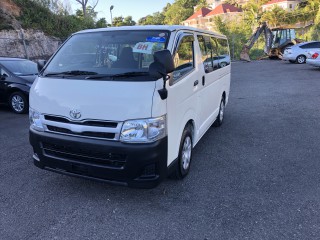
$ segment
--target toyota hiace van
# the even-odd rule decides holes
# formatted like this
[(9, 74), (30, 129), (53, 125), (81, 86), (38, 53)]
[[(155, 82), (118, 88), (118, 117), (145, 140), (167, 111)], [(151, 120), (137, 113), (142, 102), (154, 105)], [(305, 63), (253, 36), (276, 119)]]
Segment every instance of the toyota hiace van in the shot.
[(193, 149), (201, 138), (212, 125), (219, 126), (223, 123), (225, 106), (228, 102), (231, 66), (228, 42), (225, 36), (211, 32), (184, 26), (134, 26), (87, 30), (73, 34), (60, 48), (47, 63), (40, 62), (41, 71), (30, 91), (30, 142), (33, 148), (34, 163), (37, 167), (59, 173), (134, 187), (154, 187), (169, 174), (181, 179), (188, 174), (191, 164)]

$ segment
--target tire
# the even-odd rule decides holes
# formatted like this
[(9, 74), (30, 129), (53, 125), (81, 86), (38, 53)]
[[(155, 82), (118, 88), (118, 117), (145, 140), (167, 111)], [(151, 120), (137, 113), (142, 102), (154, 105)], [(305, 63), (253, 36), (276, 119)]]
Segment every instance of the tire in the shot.
[(28, 102), (27, 98), (23, 93), (19, 92), (15, 92), (11, 94), (9, 98), (8, 103), (13, 112), (17, 113), (18, 114), (22, 114), (27, 112), (28, 110)]
[(222, 68), (228, 65), (227, 64), (226, 62), (222, 62), (218, 65), (220, 65), (220, 68)]
[(291, 60), (288, 61), (291, 63), (295, 63), (297, 61)]
[(306, 61), (306, 56), (302, 55), (300, 55), (296, 58), (296, 62), (299, 64), (304, 64)]
[(183, 179), (189, 173), (192, 157), (192, 141), (191, 126), (187, 125), (184, 130), (182, 135), (179, 149), (178, 162), (177, 167), (176, 165), (176, 170), (173, 176), (177, 179)]
[(222, 125), (224, 118), (225, 104), (225, 100), (226, 99), (222, 98), (220, 104), (219, 110), (219, 114), (218, 114), (217, 118), (213, 124), (214, 127), (220, 127)]

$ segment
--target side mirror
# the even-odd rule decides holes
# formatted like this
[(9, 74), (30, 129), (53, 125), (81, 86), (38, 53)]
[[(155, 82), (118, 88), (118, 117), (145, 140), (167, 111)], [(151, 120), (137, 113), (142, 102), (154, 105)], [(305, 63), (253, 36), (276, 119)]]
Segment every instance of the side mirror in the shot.
[(47, 62), (46, 60), (38, 60), (37, 63), (38, 71), (40, 72), (43, 68)]
[(149, 71), (150, 75), (155, 77), (158, 78), (162, 77), (165, 78), (167, 74), (173, 72), (175, 68), (174, 67), (174, 62), (170, 51), (168, 50), (162, 50), (154, 53), (154, 61), (149, 67)]
[(173, 72), (174, 70), (174, 62), (170, 51), (168, 50), (162, 50), (154, 53), (154, 62), (150, 64), (149, 69), (149, 74), (154, 77), (158, 79), (162, 77), (163, 79), (163, 88), (159, 90), (158, 91), (159, 94), (162, 100), (166, 99), (168, 95), (168, 93), (166, 87), (167, 74)]
[(173, 58), (170, 51), (166, 49), (164, 50), (158, 51), (154, 53), (154, 61), (160, 63), (164, 68), (166, 72), (166, 74), (169, 73), (173, 72), (175, 68)]

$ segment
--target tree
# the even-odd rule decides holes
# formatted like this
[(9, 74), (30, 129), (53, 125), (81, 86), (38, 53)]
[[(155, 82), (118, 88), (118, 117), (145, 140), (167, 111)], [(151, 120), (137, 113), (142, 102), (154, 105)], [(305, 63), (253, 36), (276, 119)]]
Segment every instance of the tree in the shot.
[(132, 26), (136, 24), (136, 23), (137, 22), (133, 21), (132, 16), (128, 16), (124, 18), (121, 16), (119, 17), (114, 17), (113, 20), (113, 26)]
[(124, 25), (127, 26), (132, 26), (136, 25), (136, 23), (132, 18), (132, 16), (128, 16), (124, 18)]
[(96, 22), (95, 26), (96, 24), (96, 28), (103, 28), (107, 27), (107, 22), (105, 18), (101, 18)]
[(164, 24), (164, 20), (165, 18), (164, 14), (160, 12), (155, 12), (157, 13), (153, 13), (153, 15), (149, 15), (140, 19), (139, 18), (138, 24), (141, 25), (162, 25)]
[(89, 19), (93, 21), (95, 20), (97, 16), (97, 12), (95, 12), (93, 8), (91, 6), (87, 6), (87, 8), (85, 12), (86, 12), (86, 17), (85, 14), (82, 9), (80, 9), (76, 10), (76, 16), (80, 18), (81, 19)]
[[(89, 0), (75, 0), (76, 2), (80, 4), (82, 9), (84, 18), (88, 17), (87, 16), (87, 7), (89, 3)], [(94, 0), (96, 1), (91, 1), (90, 5), (92, 6), (92, 10), (94, 10), (97, 5), (99, 1), (100, 0)]]
[(206, 8), (210, 7), (209, 6), (208, 2), (205, 0), (199, 0), (196, 8), (195, 11), (199, 11), (198, 10), (205, 7)]

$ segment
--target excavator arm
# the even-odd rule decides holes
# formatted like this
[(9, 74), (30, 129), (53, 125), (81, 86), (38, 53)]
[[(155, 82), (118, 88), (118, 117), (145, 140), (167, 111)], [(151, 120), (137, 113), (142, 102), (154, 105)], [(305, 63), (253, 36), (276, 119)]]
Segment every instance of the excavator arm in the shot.
[(273, 37), (272, 32), (267, 25), (266, 22), (263, 22), (255, 31), (251, 37), (250, 38), (248, 42), (244, 45), (240, 54), (240, 59), (243, 60), (251, 62), (250, 61), (249, 52), (250, 50), (258, 39), (261, 34), (264, 33), (265, 43), (264, 53), (268, 54), (272, 46)]

